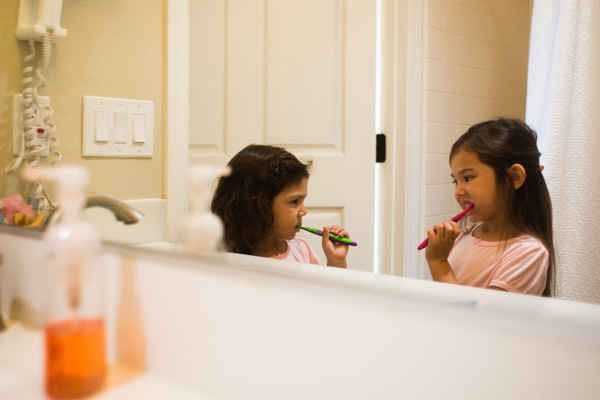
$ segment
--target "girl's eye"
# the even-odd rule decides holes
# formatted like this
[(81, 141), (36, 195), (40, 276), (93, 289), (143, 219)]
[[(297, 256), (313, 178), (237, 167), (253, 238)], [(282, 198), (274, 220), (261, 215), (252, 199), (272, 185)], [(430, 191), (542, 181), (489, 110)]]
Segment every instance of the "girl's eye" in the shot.
[(291, 204), (297, 205), (299, 200), (296, 199), (296, 200), (291, 201)]
[[(466, 183), (472, 180), (473, 178), (473, 176), (465, 176), (461, 178), (460, 179), (460, 180)], [(458, 185), (458, 179), (454, 179), (453, 181), (452, 179), (452, 183), (456, 186)]]

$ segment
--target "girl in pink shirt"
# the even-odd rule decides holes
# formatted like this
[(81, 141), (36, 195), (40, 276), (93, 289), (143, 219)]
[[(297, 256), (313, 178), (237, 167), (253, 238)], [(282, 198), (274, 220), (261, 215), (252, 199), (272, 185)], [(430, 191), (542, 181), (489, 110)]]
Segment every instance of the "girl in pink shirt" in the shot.
[[(304, 201), (307, 195), (310, 162), (304, 164), (283, 148), (254, 144), (246, 147), (233, 157), (228, 165), (231, 169), (231, 175), (219, 179), (211, 205), (212, 212), (222, 219), (225, 229), (225, 240), (228, 251), (237, 253), (288, 260), (306, 263), (319, 264), (318, 258), (313, 248), (304, 239), (296, 237), (303, 218), (307, 213)], [(348, 232), (339, 226), (323, 227), (322, 246), (329, 266), (346, 268), (346, 257), (349, 247), (329, 240), (328, 232), (344, 237), (349, 237)]]
[(427, 232), (429, 242), (426, 252), (426, 258), (433, 280), (438, 281), (520, 293), (549, 296), (554, 294), (555, 256), (553, 243), (551, 199), (539, 163), (540, 152), (537, 147), (537, 134), (520, 120), (499, 118), (474, 125), (454, 143), (449, 158), (455, 187), (455, 199), (464, 210), (472, 204), (475, 208), (466, 215), (474, 225), (467, 229), (461, 230), (456, 222), (448, 221), (436, 225)]

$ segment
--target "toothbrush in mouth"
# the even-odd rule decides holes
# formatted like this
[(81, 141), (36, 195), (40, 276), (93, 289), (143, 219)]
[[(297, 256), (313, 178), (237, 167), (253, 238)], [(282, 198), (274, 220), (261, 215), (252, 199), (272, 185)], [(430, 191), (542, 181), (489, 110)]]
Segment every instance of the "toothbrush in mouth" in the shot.
[[(473, 203), (471, 203), (467, 208), (457, 215), (451, 219), (451, 220), (455, 222), (459, 222), (465, 215), (475, 207)], [(428, 238), (427, 238), (418, 246), (417, 250), (421, 250), (426, 247), (427, 247), (428, 243)]]
[[(352, 246), (357, 246), (356, 242), (351, 240), (348, 238), (343, 237), (330, 233), (329, 232), (329, 236), (330, 240), (337, 242), (341, 244)], [(310, 228), (302, 226), (298, 226), (298, 228), (309, 232), (319, 236), (323, 236), (323, 232), (320, 230), (312, 228)]]

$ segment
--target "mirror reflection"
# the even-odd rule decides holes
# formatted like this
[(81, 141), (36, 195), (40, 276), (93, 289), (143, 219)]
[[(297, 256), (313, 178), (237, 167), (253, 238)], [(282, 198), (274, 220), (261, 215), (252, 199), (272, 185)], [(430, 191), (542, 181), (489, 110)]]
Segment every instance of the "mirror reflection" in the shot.
[[(333, 2), (319, 4), (321, 19), (315, 22), (314, 13), (298, 4), (269, 4), (266, 21), (254, 18), (266, 11), (250, 5), (242, 12), (227, 11), (221, 2), (190, 2), (189, 55), (189, 164), (223, 165), (246, 144), (257, 142), (283, 145), (296, 155), (314, 159), (315, 176), (311, 183), (307, 201), (310, 226), (343, 225), (360, 235), (361, 251), (354, 252), (352, 264), (381, 272), (404, 274), (403, 267), (391, 267), (389, 243), (373, 268), (374, 248), (373, 240), (375, 208), (386, 209), (405, 202), (403, 193), (393, 199), (385, 188), (372, 185), (375, 173), (373, 139), (363, 132), (372, 132), (375, 124), (387, 133), (389, 143), (406, 141), (405, 132), (394, 132), (391, 123), (394, 108), (399, 109), (401, 121), (412, 111), (385, 100), (408, 89), (406, 82), (394, 85), (389, 72), (395, 65), (389, 49), (376, 54), (378, 29), (382, 44), (392, 42), (389, 11), (377, 22), (374, 9), (347, 10), (365, 15), (358, 21), (341, 23), (342, 14)], [(38, 94), (48, 98), (62, 163), (79, 163), (91, 171), (90, 192), (134, 202), (133, 207), (146, 215), (166, 210), (166, 203), (159, 201), (167, 197), (166, 166), (169, 161), (163, 158), (166, 136), (163, 123), (166, 51), (163, 47), (164, 11), (160, 1), (145, 2), (142, 14), (133, 2), (118, 5), (117, 17), (107, 2), (103, 6), (64, 1), (60, 25), (67, 33), (55, 40)], [(497, 8), (497, 2), (469, 7), (441, 1), (424, 4), (421, 41), (409, 44), (422, 47), (422, 90), (419, 95), (424, 101), (421, 135), (427, 139), (421, 155), (442, 171), (436, 179), (426, 170), (419, 186), (449, 200), (434, 211), (422, 203), (422, 219), (429, 221), (456, 211), (446, 183), (447, 164), (443, 156), (455, 138), (474, 122), (501, 115), (524, 118), (530, 9), (528, 2), (510, 1)], [(148, 100), (154, 102), (153, 148), (152, 157), (82, 157), (83, 96)], [(6, 166), (12, 161), (13, 95), (24, 93), (23, 83), (27, 78), (26, 64), (33, 52), (27, 41), (16, 39), (18, 4), (13, 4), (3, 13), (2, 38), (7, 58), (14, 62), (4, 64), (5, 87), (2, 147)], [(407, 160), (388, 149), (388, 163), (376, 166), (382, 185), (398, 185), (405, 192), (404, 178), (386, 182), (389, 174)], [(0, 176), (3, 198), (20, 194), (27, 203), (28, 189), (15, 173)], [(379, 229), (384, 237), (403, 230), (405, 223), (402, 208), (392, 220), (379, 211)], [(378, 121), (372, 113), (376, 104), (376, 66), (380, 72)], [(124, 243), (168, 241), (167, 233)], [(147, 212), (136, 200), (157, 199)], [(36, 41), (34, 61), (38, 62), (43, 45)], [(361, 182), (361, 197), (354, 195), (353, 182)], [(55, 157), (40, 156), (39, 163), (47, 166)], [(113, 26), (100, 37), (95, 28)], [(106, 238), (121, 241), (121, 234), (110, 235), (111, 227)], [(370, 33), (371, 41), (362, 40), (364, 30)], [(53, 187), (47, 187), (48, 196), (56, 198)], [(104, 220), (103, 210), (93, 210)], [(294, 24), (278, 23), (293, 19)], [(117, 231), (123, 227), (110, 223)], [(307, 235), (307, 240), (319, 241)]]
[[(187, 212), (176, 207), (172, 221), (168, 213), (173, 194), (169, 189), (168, 170), (179, 164), (223, 166), (240, 150), (250, 143), (281, 145), (300, 158), (312, 159), (314, 169), (308, 189), (306, 225), (317, 227), (337, 225), (346, 227), (359, 244), (348, 253), (348, 268), (429, 279), (428, 267), (409, 245), (408, 231), (420, 242), (428, 227), (457, 213), (447, 158), (452, 143), (473, 124), (499, 115), (525, 119), (528, 49), (532, 1), (476, 2), (472, 4), (442, 0), (423, 3), (422, 18), (407, 15), (394, 26), (394, 16), (385, 1), (378, 19), (376, 4), (348, 5), (342, 11), (334, 1), (304, 6), (302, 2), (246, 4), (233, 11), (218, 1), (189, 2), (189, 63), (175, 57), (172, 69), (164, 38), (175, 34), (166, 23), (162, 0), (145, 1), (142, 8), (135, 2), (88, 3), (65, 0), (59, 25), (67, 32), (54, 40), (48, 60), (42, 61), (43, 43), (16, 39), (19, 3), (8, 4), (1, 17), (0, 34), (6, 61), (0, 68), (4, 91), (0, 148), (5, 169), (22, 154), (13, 150), (15, 94), (27, 98), (31, 80), (48, 108), (39, 108), (45, 135), (55, 128), (38, 157), (25, 157), (21, 163), (48, 165), (55, 161), (84, 165), (91, 172), (90, 192), (105, 205), (85, 210), (107, 240), (151, 248), (172, 249), (172, 222)], [(85, 140), (118, 142), (120, 114), (125, 114), (125, 145), (135, 145), (134, 119), (126, 112), (94, 110), (91, 130), (85, 120), (84, 96), (153, 102), (152, 125), (144, 133), (153, 139), (150, 156), (135, 157), (131, 154), (84, 155)], [(180, 155), (169, 150), (166, 92), (173, 69), (189, 71), (189, 91), (180, 100), (189, 100), (187, 119), (189, 146)], [(41, 195), (19, 178), (18, 170), (0, 175), (2, 200), (21, 195), (22, 207), (41, 207), (37, 197), (56, 199), (55, 187), (46, 182)], [(387, 134), (387, 162), (375, 166), (374, 131)], [(116, 213), (136, 210), (145, 216), (137, 224), (126, 225), (116, 220)], [(320, 250), (320, 238), (301, 232), (301, 237)], [(43, 79), (33, 78), (42, 63)], [(408, 29), (422, 34), (405, 39)], [(418, 176), (409, 175), (417, 163)]]
[[(20, 178), (25, 165), (77, 164), (85, 166), (91, 173), (89, 205), (101, 223), (105, 220), (125, 226), (114, 217), (138, 208), (136, 204), (126, 206), (120, 203), (138, 202), (147, 199), (163, 200), (163, 129), (162, 124), (163, 58), (162, 39), (163, 9), (160, 1), (145, 2), (143, 16), (134, 11), (139, 5), (110, 2), (97, 6), (67, 0), (63, 3), (62, 14), (58, 22), (63, 34), (53, 36), (51, 46), (42, 42), (17, 39), (18, 22), (25, 26), (31, 23), (25, 17), (19, 18), (19, 2), (11, 2), (1, 16), (0, 37), (4, 54), (10, 61), (0, 66), (3, 89), (0, 142), (2, 166), (0, 177), (1, 199), (12, 199), (23, 212), (29, 206), (25, 216), (37, 209), (45, 211), (46, 216), (51, 216), (57, 199), (56, 189), (54, 183), (42, 181), (44, 186), (32, 186)], [(147, 131), (147, 138), (152, 138), (152, 155), (148, 157), (114, 156), (108, 157), (84, 156), (82, 149), (86, 133), (101, 141), (102, 123), (86, 132), (84, 128), (83, 97), (91, 94), (100, 97), (149, 101), (153, 102), (152, 124)], [(112, 129), (126, 111), (113, 113), (106, 127)], [(125, 129), (130, 134), (132, 121), (127, 119)], [(21, 143), (24, 129), (27, 137), (26, 144)], [(143, 60), (142, 67), (132, 67), (139, 64), (133, 60)], [(18, 223), (27, 224), (26, 218), (19, 218)], [(132, 145), (133, 139), (126, 138), (126, 145)], [(113, 237), (108, 231), (104, 236), (108, 240)], [(34, 118), (25, 118), (26, 123), (22, 123), (24, 114)], [(106, 36), (94, 34), (105, 30)], [(140, 213), (147, 214), (146, 210), (140, 209)], [(28, 134), (32, 127), (34, 136)], [(118, 233), (114, 240), (120, 240)], [(123, 45), (113, 45), (120, 41)]]

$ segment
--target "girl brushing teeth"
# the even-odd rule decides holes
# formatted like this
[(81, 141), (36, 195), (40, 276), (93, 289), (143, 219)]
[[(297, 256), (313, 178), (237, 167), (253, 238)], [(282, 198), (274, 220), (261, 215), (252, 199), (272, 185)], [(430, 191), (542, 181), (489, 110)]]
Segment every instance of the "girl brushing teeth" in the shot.
[[(211, 205), (212, 212), (221, 218), (225, 227), (225, 240), (228, 251), (237, 253), (316, 264), (320, 263), (315, 251), (308, 242), (296, 235), (300, 230), (302, 219), (307, 213), (304, 201), (307, 196), (310, 162), (305, 164), (283, 148), (263, 145), (249, 145), (234, 156), (228, 164), (231, 169), (231, 175), (220, 178)], [(348, 232), (336, 225), (323, 228), (322, 246), (329, 266), (347, 268), (346, 259), (348, 246), (329, 240), (329, 233), (348, 238)]]

